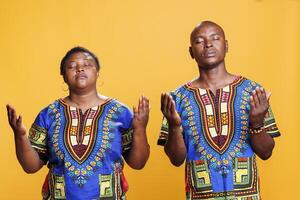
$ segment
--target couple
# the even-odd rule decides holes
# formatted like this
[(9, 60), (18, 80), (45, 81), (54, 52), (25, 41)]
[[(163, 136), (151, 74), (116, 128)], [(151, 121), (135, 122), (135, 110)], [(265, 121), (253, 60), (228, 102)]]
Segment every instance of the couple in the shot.
[[(260, 199), (259, 184), (255, 155), (265, 160), (271, 156), (275, 143), (273, 138), (280, 135), (271, 110), (269, 106), (269, 94), (258, 84), (243, 77), (231, 74), (226, 71), (224, 59), (228, 49), (228, 45), (223, 29), (215, 23), (210, 21), (205, 21), (195, 27), (191, 34), (190, 41), (190, 55), (197, 63), (199, 70), (199, 77), (185, 84), (169, 94), (163, 93), (161, 97), (161, 110), (164, 116), (160, 135), (158, 141), (158, 145), (164, 145), (165, 152), (173, 165), (179, 166), (186, 160), (186, 199)], [(145, 96), (140, 97), (137, 107), (133, 107), (133, 112), (117, 100), (99, 94), (96, 89), (96, 83), (99, 75), (100, 65), (97, 57), (87, 49), (80, 47), (76, 47), (67, 52), (61, 62), (60, 72), (69, 89), (69, 96), (55, 101), (40, 112), (30, 129), (28, 136), (22, 121), (22, 117), (17, 115), (15, 109), (7, 104), (8, 119), (15, 135), (16, 152), (18, 160), (26, 173), (34, 173), (47, 164), (49, 169), (42, 190), (44, 199), (125, 199), (128, 186), (123, 173), (123, 158), (132, 169), (142, 169), (148, 160), (150, 151), (146, 133), (146, 128), (149, 116), (149, 101)]]

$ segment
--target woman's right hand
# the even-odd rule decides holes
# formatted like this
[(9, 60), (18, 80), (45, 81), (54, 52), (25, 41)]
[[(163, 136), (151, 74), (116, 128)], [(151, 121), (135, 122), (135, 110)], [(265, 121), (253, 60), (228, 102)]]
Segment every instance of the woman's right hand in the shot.
[(161, 96), (161, 111), (166, 119), (167, 119), (168, 123), (170, 128), (177, 128), (181, 126), (181, 121), (180, 117), (175, 108), (175, 103), (171, 96), (172, 95), (170, 95), (166, 93), (162, 93)]
[(7, 106), (6, 104), (8, 119), (8, 121), (16, 137), (17, 136), (25, 136), (26, 134), (26, 128), (22, 122), (22, 118), (19, 114), (19, 116), (17, 116), (16, 111), (12, 106), (8, 104)]

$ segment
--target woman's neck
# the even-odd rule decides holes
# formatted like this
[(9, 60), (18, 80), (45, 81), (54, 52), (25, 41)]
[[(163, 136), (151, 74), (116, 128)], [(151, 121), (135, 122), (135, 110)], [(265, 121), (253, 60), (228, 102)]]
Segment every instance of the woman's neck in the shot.
[(82, 94), (70, 91), (69, 96), (68, 96), (65, 98), (64, 99), (68, 105), (73, 106), (79, 108), (84, 112), (88, 109), (95, 106), (102, 104), (105, 100), (106, 99), (102, 96), (98, 95), (97, 91), (94, 91)]

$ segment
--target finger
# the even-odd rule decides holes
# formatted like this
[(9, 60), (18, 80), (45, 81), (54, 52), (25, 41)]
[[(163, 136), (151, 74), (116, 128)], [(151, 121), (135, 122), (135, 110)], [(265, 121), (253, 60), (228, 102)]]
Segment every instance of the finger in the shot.
[(271, 92), (267, 92), (266, 96), (267, 100), (268, 102), (271, 96)]
[(175, 102), (173, 99), (171, 102), (171, 106), (170, 110), (172, 114), (176, 112), (175, 103)]
[(135, 106), (133, 106), (133, 112), (135, 118), (138, 114), (137, 110)]
[(268, 103), (267, 94), (264, 88), (262, 87), (260, 87), (260, 90), (262, 95), (260, 96), (262, 96), (261, 101), (265, 106), (268, 106)]
[(16, 124), (18, 125), (16, 126), (21, 126), (22, 124), (22, 116), (20, 115), (17, 119)]
[(260, 105), (259, 104), (259, 103), (256, 90), (253, 90), (252, 92), (252, 96), (254, 104), (254, 108), (255, 108)]
[(146, 113), (148, 108), (146, 107), (148, 106), (147, 103), (147, 98), (144, 96), (143, 95), (142, 102), (142, 107), (141, 112), (145, 113), (145, 111)]
[(164, 104), (163, 102), (164, 105), (163, 110), (166, 114), (167, 109), (168, 111), (167, 105), (168, 107), (168, 103), (169, 97), (168, 99), (168, 94), (165, 94), (164, 99)]
[(12, 108), (10, 113), (11, 115), (11, 120), (10, 120), (13, 125), (16, 125), (17, 115), (15, 110), (12, 106), (11, 108)]
[(267, 100), (266, 93), (265, 89), (262, 87), (260, 87), (260, 89), (262, 96), (262, 100), (265, 101)]
[(142, 95), (139, 99), (138, 108), (138, 113), (140, 114), (143, 110), (143, 100), (144, 102), (143, 97)]
[(164, 105), (164, 101), (165, 93), (162, 93), (161, 96), (161, 111), (163, 112), (165, 106)]
[(250, 110), (253, 110), (255, 107), (254, 99), (253, 96), (250, 96)]
[(168, 110), (166, 111), (170, 112), (171, 111), (172, 103), (173, 100), (171, 96), (169, 94), (168, 97), (168, 101), (167, 108)]
[(257, 98), (258, 104), (255, 105), (257, 106), (261, 106), (259, 105), (263, 104), (262, 93), (260, 88), (258, 87), (255, 88)]
[(149, 105), (149, 99), (146, 97), (144, 97), (145, 101), (144, 105), (144, 109), (148, 114), (149, 112), (149, 108), (150, 110)]
[(7, 111), (7, 113), (9, 124), (11, 120), (11, 108), (9, 104), (6, 105)]

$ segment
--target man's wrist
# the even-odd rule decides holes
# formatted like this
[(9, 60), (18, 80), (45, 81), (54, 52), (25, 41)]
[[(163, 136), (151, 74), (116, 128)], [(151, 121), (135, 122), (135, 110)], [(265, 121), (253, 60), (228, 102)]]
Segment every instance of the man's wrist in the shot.
[(175, 132), (181, 130), (181, 126), (179, 125), (170, 125), (169, 123), (169, 131)]
[(253, 123), (249, 122), (248, 127), (251, 128), (259, 128), (264, 127), (264, 122), (257, 123)]

